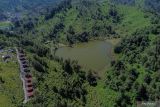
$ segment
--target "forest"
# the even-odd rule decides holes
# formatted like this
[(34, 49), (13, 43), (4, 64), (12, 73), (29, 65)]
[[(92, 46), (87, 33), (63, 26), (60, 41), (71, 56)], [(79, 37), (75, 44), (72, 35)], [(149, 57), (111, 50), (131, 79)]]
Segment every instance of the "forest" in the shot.
[(17, 18), (20, 19), (26, 16), (33, 16), (33, 15), (37, 16), (41, 14), (47, 12), (44, 10), (48, 9), (48, 10), (54, 7), (57, 3), (61, 1), (62, 0), (33, 0), (35, 1), (31, 0), (1, 0), (0, 3), (0, 21), (8, 21), (8, 20), (10, 21), (17, 20)]
[[(33, 76), (35, 93), (35, 97), (30, 100), (26, 105), (22, 103), (23, 99), (22, 91), (17, 84), (8, 78), (12, 77), (14, 81), (18, 81), (18, 73), (15, 72), (18, 70), (18, 64), (10, 62), (6, 65), (0, 62), (0, 99), (4, 100), (2, 104), (1, 100), (0, 104), (5, 107), (13, 106), (14, 107), (136, 107), (138, 101), (160, 101), (160, 22), (159, 9), (160, 2), (156, 0), (66, 0), (62, 0), (58, 5), (49, 7), (49, 9), (42, 6), (43, 11), (36, 14), (39, 15), (30, 16), (26, 16), (20, 19), (12, 21), (12, 27), (8, 30), (0, 30), (0, 46), (5, 48), (10, 47), (23, 47), (29, 60)], [(98, 75), (97, 71), (83, 69), (83, 66), (79, 66), (78, 61), (68, 59), (68, 60), (55, 56), (55, 54), (51, 52), (52, 46), (55, 52), (58, 48), (58, 44), (61, 43), (67, 46), (71, 47), (79, 43), (86, 43), (92, 40), (111, 40), (118, 39), (119, 41), (114, 47), (113, 51), (115, 59), (110, 62), (110, 66), (105, 70), (103, 71), (105, 75), (102, 77)], [(10, 74), (7, 70), (10, 68), (14, 73)], [(46, 0), (49, 2), (52, 0)], [(14, 90), (9, 89), (10, 87)]]

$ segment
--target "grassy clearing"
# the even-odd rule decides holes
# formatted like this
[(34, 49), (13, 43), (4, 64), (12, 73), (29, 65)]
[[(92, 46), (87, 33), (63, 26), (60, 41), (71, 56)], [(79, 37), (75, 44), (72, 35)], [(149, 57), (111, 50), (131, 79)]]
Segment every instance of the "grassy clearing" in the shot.
[(0, 27), (8, 27), (12, 25), (11, 22), (7, 21), (3, 21), (5, 22), (0, 22)]
[(23, 102), (23, 94), (22, 85), (19, 75), (19, 70), (17, 62), (11, 62), (5, 63), (0, 61), (0, 79), (1, 77), (0, 86), (0, 103), (1, 107), (15, 107), (19, 105)]
[(0, 103), (1, 107), (13, 107), (11, 100), (9, 100), (9, 97), (3, 93), (1, 91), (0, 94)]
[(85, 106), (90, 107), (113, 107), (113, 105), (118, 95), (118, 93), (112, 90), (111, 90), (107, 87), (105, 87), (105, 85), (104, 80), (99, 80), (98, 83), (99, 84), (95, 87), (88, 87), (87, 103), (87, 105)]
[(121, 33), (119, 34), (123, 34), (127, 35), (130, 34), (134, 32), (138, 29), (142, 29), (146, 27), (150, 26), (150, 19), (147, 17), (144, 16), (146, 15), (141, 9), (135, 8), (137, 7), (121, 6), (122, 5), (118, 6), (119, 13), (120, 12), (123, 16), (123, 20), (119, 26), (118, 27), (119, 29), (117, 30)]

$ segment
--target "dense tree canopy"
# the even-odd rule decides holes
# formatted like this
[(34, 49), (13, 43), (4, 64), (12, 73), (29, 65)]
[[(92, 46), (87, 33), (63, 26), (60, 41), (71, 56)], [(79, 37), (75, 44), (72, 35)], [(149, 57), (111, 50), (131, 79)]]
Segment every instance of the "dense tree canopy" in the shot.
[[(115, 0), (111, 3), (107, 0), (106, 1), (100, 0), (67, 0), (52, 8), (45, 8), (41, 15), (31, 17), (27, 16), (21, 19), (17, 19), (13, 21), (13, 25), (9, 31), (5, 30), (0, 30), (0, 46), (5, 48), (8, 47), (23, 47), (27, 54), (30, 62), (31, 70), (33, 75), (35, 91), (35, 97), (30, 102), (25, 105), (20, 103), (21, 99), (16, 102), (17, 96), (14, 99), (13, 94), (5, 94), (11, 96), (11, 101), (15, 106), (40, 107), (38, 106), (51, 107), (73, 107), (96, 106), (94, 107), (103, 106), (118, 106), (122, 107), (135, 106), (137, 101), (155, 101), (160, 99), (160, 48), (160, 25), (159, 16), (154, 11), (159, 12), (159, 2), (155, 0), (151, 2), (151, 0), (144, 0), (143, 5), (148, 6), (147, 10), (143, 10), (147, 8), (136, 7), (137, 0)], [(99, 71), (86, 70), (79, 65), (77, 61), (66, 60), (56, 57), (54, 54), (59, 47), (60, 43), (70, 46), (77, 43), (87, 42), (94, 39), (101, 40), (112, 39), (114, 38), (120, 38), (120, 43), (117, 44), (114, 49), (114, 58), (107, 70), (104, 71), (104, 75), (100, 78), (98, 74), (102, 72)], [(8, 90), (4, 91), (6, 80), (1, 74), (0, 76), (0, 90), (11, 93), (12, 91)], [(17, 65), (12, 65), (14, 69), (18, 69)], [(0, 65), (0, 72), (5, 69)], [(53, 54), (52, 51), (56, 51)]]

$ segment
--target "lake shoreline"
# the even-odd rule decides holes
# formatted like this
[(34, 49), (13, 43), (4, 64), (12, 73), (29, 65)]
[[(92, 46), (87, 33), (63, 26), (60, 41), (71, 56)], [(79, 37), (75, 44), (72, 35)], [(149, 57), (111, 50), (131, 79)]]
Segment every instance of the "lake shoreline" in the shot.
[(65, 59), (77, 60), (82, 67), (85, 68), (90, 69), (96, 71), (100, 71), (107, 66), (111, 64), (110, 63), (113, 57), (113, 47), (112, 43), (105, 40), (94, 40), (84, 43), (80, 43), (76, 44), (73, 46), (72, 47), (68, 46), (64, 46), (64, 45), (58, 48), (55, 53), (56, 56), (61, 57)]
[(85, 44), (90, 43), (88, 42), (100, 41), (104, 41), (109, 42), (114, 46), (118, 44), (121, 40), (121, 38), (110, 38), (112, 39), (104, 38), (103, 39), (101, 38), (97, 39), (91, 39), (87, 42), (78, 42), (72, 45), (70, 45), (62, 43), (58, 43), (58, 48), (67, 47), (71, 47), (72, 48), (76, 46), (76, 45)]

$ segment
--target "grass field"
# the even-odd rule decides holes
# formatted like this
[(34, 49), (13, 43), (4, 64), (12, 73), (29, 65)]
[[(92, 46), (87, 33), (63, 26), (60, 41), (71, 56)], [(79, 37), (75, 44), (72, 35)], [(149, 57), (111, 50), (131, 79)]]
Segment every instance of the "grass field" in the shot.
[(7, 28), (13, 25), (12, 24), (12, 23), (8, 21), (3, 21), (5, 22), (0, 22), (0, 29)]
[(16, 61), (15, 57), (14, 59), (9, 61), (10, 62), (2, 62), (0, 59), (0, 80), (1, 78), (0, 83), (0, 106), (3, 107), (16, 107), (21, 104), (22, 104), (23, 100), (23, 96), (22, 83), (20, 79), (19, 72), (19, 68), (17, 62), (13, 62), (13, 60)]
[(105, 87), (104, 80), (99, 80), (98, 83), (99, 84), (95, 87), (89, 87), (88, 89), (87, 102), (86, 107), (113, 107), (113, 105), (119, 93), (115, 92), (116, 91), (111, 90), (107, 87)]
[(128, 35), (132, 34), (134, 32), (139, 29), (142, 29), (149, 26), (150, 24), (150, 19), (148, 17), (144, 17), (148, 14), (145, 14), (142, 10), (135, 7), (124, 6), (120, 5), (121, 6), (118, 6), (119, 13), (123, 15), (123, 19), (121, 23), (120, 25), (119, 23), (117, 30), (118, 28), (118, 32), (123, 35), (123, 34)]

